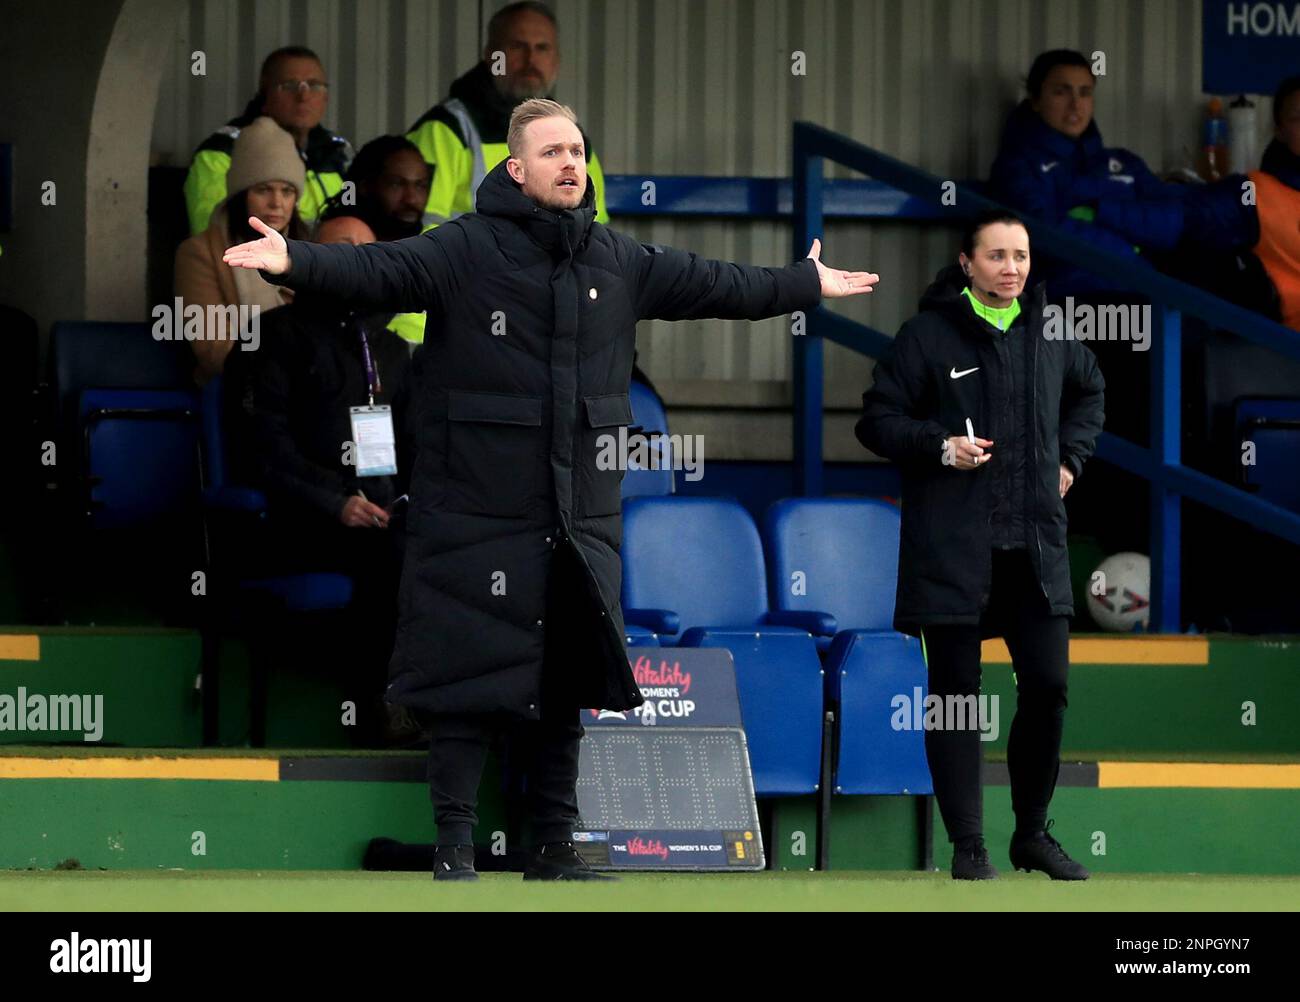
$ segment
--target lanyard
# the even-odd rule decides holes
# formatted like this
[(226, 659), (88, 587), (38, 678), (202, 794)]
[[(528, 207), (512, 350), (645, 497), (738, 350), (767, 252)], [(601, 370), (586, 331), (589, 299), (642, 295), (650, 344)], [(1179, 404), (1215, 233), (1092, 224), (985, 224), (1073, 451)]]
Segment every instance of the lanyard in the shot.
[(375, 394), (382, 392), (382, 388), (369, 346), (363, 325), (358, 321), (354, 321), (360, 337), (367, 378), (369, 401), (369, 405), (373, 407)]

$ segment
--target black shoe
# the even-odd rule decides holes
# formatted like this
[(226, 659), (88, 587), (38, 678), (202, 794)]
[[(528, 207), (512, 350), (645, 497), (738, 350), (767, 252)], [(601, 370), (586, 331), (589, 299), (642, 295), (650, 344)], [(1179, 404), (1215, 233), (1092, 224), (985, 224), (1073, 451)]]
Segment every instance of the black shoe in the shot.
[(951, 870), (952, 879), (961, 880), (988, 880), (997, 879), (999, 875), (997, 870), (990, 862), (989, 856), (982, 837), (966, 839), (955, 845)]
[(613, 881), (619, 878), (593, 871), (582, 858), (571, 841), (544, 844), (533, 856), (524, 871), (523, 880), (560, 880)]
[(473, 881), (478, 879), (478, 875), (474, 868), (474, 846), (463, 845), (436, 846), (434, 861), (433, 876), (435, 880)]
[(1061, 846), (1049, 833), (1054, 821), (1048, 820), (1046, 829), (1027, 836), (1013, 836), (1010, 846), (1009, 855), (1014, 868), (1026, 872), (1037, 870), (1047, 873), (1052, 880), (1086, 880), (1091, 875), (1085, 867), (1071, 859)]

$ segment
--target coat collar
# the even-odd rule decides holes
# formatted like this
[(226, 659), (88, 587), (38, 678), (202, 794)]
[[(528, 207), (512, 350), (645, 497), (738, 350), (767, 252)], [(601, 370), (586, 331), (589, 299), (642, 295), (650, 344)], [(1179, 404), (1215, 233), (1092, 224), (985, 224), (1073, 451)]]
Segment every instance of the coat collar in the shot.
[(1088, 127), (1078, 139), (1074, 139), (1052, 128), (1046, 124), (1026, 99), (1014, 109), (1007, 121), (1001, 144), (1004, 149), (1036, 149), (1044, 156), (1071, 163), (1076, 162), (1086, 165), (1094, 162), (1105, 154), (1105, 147), (1095, 119), (1089, 123)]
[(1261, 169), (1293, 188), (1300, 190), (1300, 159), (1278, 140), (1274, 139), (1266, 149), (1261, 162)]
[[(919, 306), (921, 312), (934, 311), (946, 316), (959, 330), (983, 340), (992, 340), (995, 332), (974, 313), (961, 292), (969, 283), (959, 265), (953, 264), (942, 269), (922, 296)], [(1022, 309), (1016, 323), (1023, 323), (1028, 331), (1036, 331), (1041, 323), (1046, 304), (1046, 283), (1041, 281), (1033, 285), (1027, 283), (1018, 299)]]
[(507, 136), (510, 117), (517, 103), (499, 94), (493, 81), (489, 63), (480, 61), (471, 69), (455, 80), (450, 87), (449, 97), (458, 99), (466, 106), (484, 142), (492, 143), (505, 142)]
[(575, 209), (556, 212), (542, 207), (525, 195), (520, 187), (510, 176), (504, 159), (488, 174), (479, 188), (476, 201), (478, 214), (511, 220), (524, 229), (535, 242), (556, 257), (571, 256), (584, 242), (595, 218), (594, 187), (589, 176), (582, 203)]

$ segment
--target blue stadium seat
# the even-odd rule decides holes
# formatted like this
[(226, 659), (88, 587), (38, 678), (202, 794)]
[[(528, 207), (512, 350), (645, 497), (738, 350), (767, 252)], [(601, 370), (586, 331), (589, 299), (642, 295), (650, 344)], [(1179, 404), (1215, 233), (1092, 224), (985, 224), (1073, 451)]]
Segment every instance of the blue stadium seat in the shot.
[(634, 380), (630, 383), (629, 394), (634, 420), (634, 424), (648, 431), (668, 432), (668, 425), (666, 411), (661, 401), (652, 389), (642, 382)]
[(76, 451), (83, 444), (78, 415), (82, 391), (89, 389), (192, 389), (191, 373), (193, 358), (187, 344), (155, 340), (147, 323), (89, 322), (55, 322), (50, 331), (51, 361), (61, 434), (66, 444)]
[[(224, 378), (217, 376), (209, 380), (202, 392), (204, 450), (206, 478), (203, 500), (210, 511), (237, 512), (253, 516), (259, 522), (265, 521), (267, 503), (263, 494), (255, 488), (227, 483), (225, 477), (226, 464), (224, 426), (221, 411)], [(345, 575), (325, 571), (264, 577), (238, 578), (237, 589), (275, 598), (286, 610), (300, 612), (342, 609), (351, 602), (353, 582)]]
[(812, 639), (806, 632), (788, 629), (773, 633), (770, 627), (759, 631), (737, 631), (703, 628), (691, 630), (685, 646), (720, 648), (730, 651), (734, 661), (742, 721), (745, 728), (756, 796), (787, 796), (813, 793), (819, 791), (821, 766), (823, 702), (823, 673)]
[(91, 387), (125, 389), (190, 388), (194, 360), (187, 344), (153, 339), (148, 323), (94, 322), (56, 322), (51, 329), (52, 360), (61, 415), (71, 416), (82, 390)]
[(839, 633), (834, 639), (827, 669), (827, 679), (832, 697), (839, 708), (838, 742), (834, 762), (833, 790), (843, 794), (928, 794), (933, 792), (924, 743), (924, 731), (909, 727), (914, 721), (911, 708), (924, 700), (928, 691), (926, 671), (919, 640), (896, 632), (852, 630)]
[[(668, 495), (675, 492), (673, 461), (666, 411), (656, 394), (643, 383), (634, 380), (630, 385), (629, 393), (632, 409), (634, 427), (639, 428), (649, 439), (647, 451), (654, 458), (650, 464), (633, 464), (633, 457), (629, 457), (628, 467), (622, 482), (622, 497)], [(636, 441), (629, 428), (629, 442)]]
[[(196, 498), (198, 405), (189, 376), (194, 361), (187, 345), (154, 339), (147, 323), (83, 322), (56, 322), (51, 329), (51, 353), (58, 426), (59, 478), (67, 497), (89, 510), (94, 528), (125, 527), (149, 522)], [(138, 483), (131, 483), (130, 464), (138, 464)], [(93, 442), (96, 454), (87, 452)]]
[[(216, 603), (221, 612), (206, 628), (202, 674), (205, 743), (215, 743), (219, 729), (217, 713), (218, 701), (219, 632), (225, 628), (247, 628), (267, 616), (328, 612), (348, 608), (353, 598), (353, 581), (346, 575), (327, 572), (296, 573), (265, 576), (249, 576), (238, 567), (223, 567), (219, 533), (215, 534), (214, 567), (219, 581), (231, 580), (229, 599)], [(267, 504), (264, 495), (254, 488), (228, 483), (223, 412), (223, 377), (215, 376), (206, 383), (202, 392), (202, 428), (206, 474), (203, 499), (210, 523), (219, 519), (234, 520), (233, 532), (240, 533), (265, 528)], [(254, 657), (250, 696), (251, 742), (256, 748), (265, 744), (267, 672), (266, 657)], [(225, 598), (224, 590), (218, 588), (217, 599)]]
[(190, 622), (196, 610), (190, 590), (181, 584), (203, 560), (199, 498), (198, 400), (190, 378), (193, 357), (186, 344), (155, 340), (145, 323), (60, 322), (52, 326), (50, 337), (53, 427), (44, 431), (55, 446), (54, 463), (44, 470), (55, 489), (48, 506), (50, 544), (63, 571), (49, 588), (50, 615), (55, 621), (120, 616), (134, 623), (139, 616), (170, 624)]
[(893, 699), (901, 694), (911, 700), (918, 685), (923, 700), (928, 677), (918, 641), (893, 630), (901, 517), (897, 507), (879, 500), (854, 498), (794, 498), (775, 502), (764, 515), (764, 541), (767, 549), (773, 607), (809, 616), (826, 664), (827, 703), (836, 710), (837, 734), (834, 789), (841, 793), (910, 794), (931, 792), (922, 732), (895, 732), (890, 726)]
[(204, 505), (211, 511), (242, 512), (260, 521), (265, 519), (267, 504), (264, 494), (255, 488), (230, 483), (228, 479), (228, 465), (223, 408), (224, 377), (220, 375), (210, 378), (201, 391), (201, 420), (205, 478), (203, 496)]
[(664, 645), (688, 643), (689, 630), (702, 627), (777, 632), (811, 633), (810, 627), (827, 628), (824, 615), (769, 610), (763, 550), (757, 530), (747, 511), (732, 498), (680, 497), (632, 497), (623, 504), (623, 571), (622, 601), (626, 622), (656, 632)]
[(625, 627), (625, 639), (628, 646), (660, 646), (660, 639), (654, 632), (638, 626), (629, 625)]
[(1260, 497), (1294, 511), (1300, 511), (1300, 418), (1300, 398), (1242, 398), (1236, 401), (1235, 419), (1237, 454), (1242, 455), (1241, 445), (1248, 441), (1254, 443), (1254, 465), (1241, 465), (1244, 487), (1258, 493)]
[(98, 529), (114, 529), (153, 525), (196, 511), (199, 493), (198, 396), (190, 390), (150, 390), (88, 389), (81, 392), (78, 421), (84, 435), (84, 455), (91, 527)]
[(813, 639), (806, 629), (777, 622), (767, 608), (766, 577), (759, 534), (747, 511), (731, 499), (693, 497), (631, 498), (624, 504), (623, 601), (627, 623), (658, 633), (664, 646), (676, 641), (680, 646), (719, 647), (732, 651), (742, 712), (758, 795), (798, 794), (816, 791), (820, 785), (823, 691), (822, 671)]
[(899, 509), (883, 501), (857, 498), (791, 498), (771, 504), (763, 518), (763, 538), (768, 560), (770, 592), (773, 610), (821, 614), (820, 626), (810, 618), (810, 629), (817, 635), (819, 650), (829, 650), (832, 636), (839, 630), (892, 630), (897, 577), (900, 522)]

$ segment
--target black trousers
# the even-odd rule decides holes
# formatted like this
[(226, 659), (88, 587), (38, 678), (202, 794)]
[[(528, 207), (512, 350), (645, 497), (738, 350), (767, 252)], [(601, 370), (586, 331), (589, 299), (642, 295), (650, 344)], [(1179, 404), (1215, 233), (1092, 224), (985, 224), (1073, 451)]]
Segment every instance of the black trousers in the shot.
[[(1060, 745), (1067, 702), (1068, 622), (1065, 616), (1051, 614), (1026, 550), (994, 550), (990, 601), (979, 625), (929, 625), (922, 630), (931, 694), (943, 697), (978, 696), (981, 682), (981, 638), (1002, 635), (1012, 658), (1018, 703), (1009, 736), (1007, 753), (1013, 806), (1018, 834), (1042, 830), (1059, 771)], [(936, 797), (950, 842), (982, 835), (982, 746), (979, 729), (927, 729), (925, 743)]]
[(439, 845), (472, 844), (479, 787), (488, 750), (497, 736), (504, 737), (509, 757), (523, 772), (532, 842), (536, 845), (571, 840), (578, 813), (576, 785), (578, 776), (579, 748), (583, 732), (576, 707), (569, 718), (509, 723), (489, 716), (445, 715), (434, 717), (428, 765), (428, 776)]
[[(570, 840), (579, 817), (577, 794), (580, 742), (584, 733), (576, 698), (572, 693), (563, 658), (551, 656), (556, 647), (548, 644), (542, 668), (539, 721), (526, 721), (494, 715), (434, 715), (422, 717), (431, 729), (428, 777), (439, 845), (470, 844), (477, 819), (477, 796), (488, 751), (495, 739), (502, 738), (506, 753), (507, 774), (523, 779), (525, 805), (534, 845)], [(584, 627), (572, 618), (571, 602), (577, 583), (572, 558), (561, 548), (553, 561), (547, 585), (546, 616), (553, 632)]]

